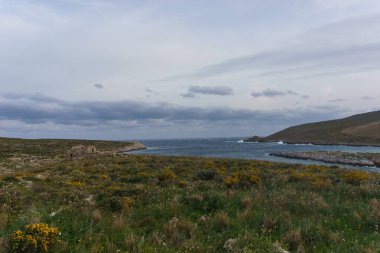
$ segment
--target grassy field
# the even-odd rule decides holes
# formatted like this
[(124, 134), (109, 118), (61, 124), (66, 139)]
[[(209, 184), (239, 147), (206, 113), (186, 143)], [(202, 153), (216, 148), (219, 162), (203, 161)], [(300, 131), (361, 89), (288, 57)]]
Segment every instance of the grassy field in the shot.
[(55, 146), (60, 151), (37, 151), (32, 147), (21, 143), (17, 150), (0, 155), (0, 251), (5, 252), (226, 252), (280, 252), (285, 249), (294, 252), (380, 252), (380, 175), (370, 173), (318, 166), (308, 166), (230, 159), (218, 159), (130, 155), (121, 157), (97, 156), (73, 160), (67, 160), (59, 155), (63, 148), (59, 145)]

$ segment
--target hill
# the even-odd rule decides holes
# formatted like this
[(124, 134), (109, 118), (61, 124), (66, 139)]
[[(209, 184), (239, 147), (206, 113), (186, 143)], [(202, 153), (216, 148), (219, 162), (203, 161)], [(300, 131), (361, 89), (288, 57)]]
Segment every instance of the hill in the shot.
[(246, 141), (283, 141), (287, 143), (307, 143), (331, 145), (369, 145), (380, 146), (380, 111), (376, 111), (354, 115), (346, 118), (334, 120), (312, 123), (304, 124), (291, 127), (288, 128), (263, 138), (259, 137), (252, 137), (247, 139)]

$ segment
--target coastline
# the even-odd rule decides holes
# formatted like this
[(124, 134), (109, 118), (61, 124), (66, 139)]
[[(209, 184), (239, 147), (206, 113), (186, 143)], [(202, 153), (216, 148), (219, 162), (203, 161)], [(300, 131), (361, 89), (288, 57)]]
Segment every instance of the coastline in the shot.
[(248, 138), (243, 140), (243, 142), (252, 143), (262, 142), (263, 143), (270, 143), (283, 142), (284, 144), (301, 145), (315, 145), (334, 146), (342, 146), (361, 147), (380, 147), (380, 144), (361, 143), (357, 143), (337, 142), (323, 142), (303, 141), (296, 141), (276, 140), (265, 140), (265, 138), (256, 139), (250, 138)]
[(133, 142), (131, 145), (127, 146), (126, 146), (117, 150), (117, 154), (122, 154), (127, 153), (131, 151), (147, 149), (147, 148), (143, 143), (139, 142)]
[(269, 154), (272, 156), (287, 158), (291, 159), (308, 160), (318, 161), (327, 163), (331, 163), (345, 165), (361, 166), (370, 167), (380, 167), (380, 154), (364, 153), (355, 153), (332, 151), (310, 151), (308, 152), (277, 152)]

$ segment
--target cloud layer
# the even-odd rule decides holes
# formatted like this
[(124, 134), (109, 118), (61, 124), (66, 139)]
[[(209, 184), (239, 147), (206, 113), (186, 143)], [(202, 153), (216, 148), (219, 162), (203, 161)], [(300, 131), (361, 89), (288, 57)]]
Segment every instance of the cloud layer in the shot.
[(297, 96), (299, 94), (291, 90), (283, 91), (273, 89), (269, 88), (259, 92), (251, 92), (251, 96), (256, 97), (273, 97), (289, 95), (293, 95)]
[(329, 108), (329, 111), (320, 108), (316, 108), (307, 110), (302, 108), (290, 109), (269, 110), (269, 111), (245, 109), (237, 109), (226, 107), (220, 107), (204, 108), (189, 106), (182, 106), (166, 103), (149, 103), (129, 100), (117, 101), (89, 101), (69, 102), (46, 96), (39, 94), (2, 94), (0, 97), (0, 120), (5, 121), (17, 121), (28, 125), (49, 124), (73, 126), (78, 126), (84, 129), (99, 126), (104, 126), (121, 128), (128, 127), (135, 127), (154, 126), (158, 127), (168, 125), (185, 128), (191, 125), (201, 125), (207, 127), (213, 126), (217, 130), (221, 125), (238, 126), (244, 125), (249, 126), (255, 124), (269, 124), (272, 122), (276, 122), (282, 125), (288, 125), (297, 122), (304, 122), (314, 119), (330, 118), (332, 110), (336, 115), (343, 112), (338, 108)]

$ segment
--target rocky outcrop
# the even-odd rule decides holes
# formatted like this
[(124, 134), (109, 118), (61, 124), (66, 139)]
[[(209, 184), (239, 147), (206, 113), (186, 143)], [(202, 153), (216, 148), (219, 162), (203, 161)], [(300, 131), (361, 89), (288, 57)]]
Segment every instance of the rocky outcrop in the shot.
[(242, 140), (245, 142), (265, 142), (266, 140), (262, 137), (256, 136), (252, 136), (254, 137), (249, 137), (249, 138)]
[(363, 166), (368, 166), (373, 167), (377, 165), (378, 161), (375, 161), (368, 156), (368, 154), (353, 153), (341, 152), (317, 151), (313, 152), (278, 152), (270, 154), (270, 155), (274, 156), (287, 158), (294, 159), (311, 160), (324, 162), (329, 163), (344, 164), (348, 165)]
[(74, 159), (106, 155), (116, 156), (118, 154), (123, 154), (133, 150), (146, 149), (145, 145), (139, 142), (132, 142), (134, 143), (129, 143), (125, 146), (120, 148), (112, 148), (112, 147), (105, 150), (100, 150), (102, 151), (97, 150), (95, 146), (94, 145), (90, 145), (87, 147), (83, 145), (80, 145), (74, 146), (68, 151), (68, 155), (69, 159)]
[(135, 150), (146, 149), (146, 146), (142, 143), (138, 142), (134, 142), (133, 144), (126, 146), (122, 148), (117, 149), (116, 152), (119, 154), (125, 153)]

